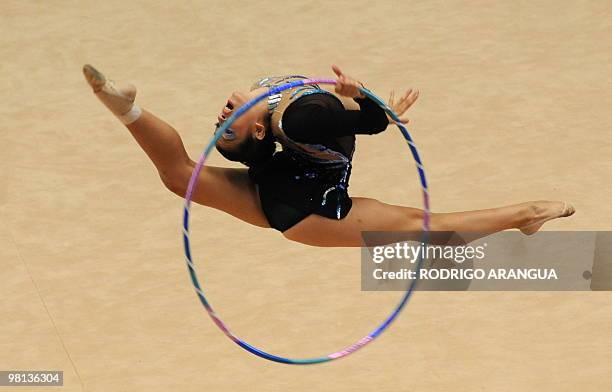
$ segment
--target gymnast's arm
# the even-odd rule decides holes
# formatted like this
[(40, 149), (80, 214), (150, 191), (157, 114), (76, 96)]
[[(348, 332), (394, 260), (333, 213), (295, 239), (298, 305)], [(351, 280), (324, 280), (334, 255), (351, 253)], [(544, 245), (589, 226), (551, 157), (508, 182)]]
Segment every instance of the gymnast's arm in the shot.
[(283, 127), (288, 136), (297, 142), (314, 143), (339, 137), (361, 134), (376, 134), (385, 130), (389, 123), (385, 111), (369, 98), (353, 98), (360, 105), (360, 110), (347, 110), (337, 98), (329, 94), (321, 93), (308, 95), (298, 99), (287, 108), (283, 116)]

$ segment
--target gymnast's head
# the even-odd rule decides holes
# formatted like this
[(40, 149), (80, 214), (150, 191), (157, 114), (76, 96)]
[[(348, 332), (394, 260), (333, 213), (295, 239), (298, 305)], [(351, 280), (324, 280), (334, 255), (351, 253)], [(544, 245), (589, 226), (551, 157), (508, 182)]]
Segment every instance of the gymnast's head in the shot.
[[(240, 162), (248, 166), (254, 166), (265, 162), (274, 154), (275, 148), (274, 138), (269, 127), (269, 119), (266, 104), (264, 100), (246, 112), (231, 124), (230, 128), (223, 133), (216, 144), (217, 150), (228, 160)], [(218, 116), (215, 130), (219, 128), (235, 111), (257, 95), (252, 91), (248, 93), (233, 92)]]

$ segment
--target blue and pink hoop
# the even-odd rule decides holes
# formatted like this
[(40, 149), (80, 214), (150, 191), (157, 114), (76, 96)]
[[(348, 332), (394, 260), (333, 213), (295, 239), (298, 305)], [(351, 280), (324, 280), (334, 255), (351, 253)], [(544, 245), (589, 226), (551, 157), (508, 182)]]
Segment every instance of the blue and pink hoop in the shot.
[[(220, 126), (204, 150), (191, 176), (185, 198), (183, 220), (183, 234), (184, 248), (188, 270), (194, 287), (199, 299), (216, 325), (235, 343), (253, 354), (268, 360), (287, 364), (306, 365), (327, 362), (347, 356), (362, 348), (381, 334), (397, 317), (407, 303), (416, 286), (417, 280), (412, 280), (399, 303), (391, 313), (380, 325), (367, 335), (353, 344), (341, 350), (325, 356), (305, 359), (291, 359), (270, 354), (247, 343), (234, 334), (217, 315), (206, 298), (198, 280), (191, 252), (189, 234), (189, 224), (191, 201), (196, 185), (196, 181), (210, 152), (223, 133), (230, 127), (232, 123), (257, 103), (269, 96), (297, 86), (315, 84), (326, 84), (333, 85), (337, 82), (332, 79), (304, 79), (291, 82), (272, 88), (267, 92), (255, 97), (237, 110)], [(422, 191), (424, 209), (423, 230), (423, 238), (422, 242), (426, 242), (429, 229), (429, 221), (430, 213), (427, 183), (424, 169), (416, 147), (411, 136), (404, 125), (400, 123), (398, 117), (381, 99), (365, 88), (360, 88), (360, 91), (384, 109), (395, 122), (405, 139), (410, 149), (416, 165)], [(423, 262), (422, 256), (416, 263), (417, 276)]]

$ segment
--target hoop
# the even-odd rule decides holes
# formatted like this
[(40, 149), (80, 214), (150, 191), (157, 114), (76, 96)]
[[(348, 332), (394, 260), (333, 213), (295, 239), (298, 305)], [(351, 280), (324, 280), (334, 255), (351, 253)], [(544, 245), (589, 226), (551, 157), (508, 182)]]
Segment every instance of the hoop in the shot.
[[(367, 335), (351, 345), (339, 351), (320, 357), (301, 359), (291, 359), (274, 355), (257, 348), (242, 340), (232, 332), (218, 316), (206, 298), (196, 274), (196, 269), (192, 258), (189, 235), (189, 224), (191, 201), (196, 185), (196, 181), (211, 150), (223, 133), (230, 127), (232, 123), (257, 103), (270, 95), (301, 85), (324, 84), (335, 85), (336, 81), (332, 79), (302, 79), (274, 87), (249, 101), (232, 114), (219, 128), (204, 150), (191, 176), (185, 198), (183, 213), (183, 240), (187, 266), (192, 283), (199, 299), (216, 325), (222, 330), (225, 335), (238, 345), (249, 352), (260, 357), (271, 361), (288, 364), (303, 365), (327, 362), (347, 356), (357, 351), (378, 337), (395, 320), (407, 303), (416, 286), (417, 280), (412, 280), (397, 306), (384, 321)], [(395, 122), (405, 139), (415, 161), (422, 191), (424, 209), (423, 228), (423, 242), (426, 242), (429, 229), (429, 219), (430, 215), (428, 189), (425, 173), (419, 154), (410, 134), (394, 112), (379, 98), (367, 89), (360, 87), (360, 91), (379, 105)], [(422, 265), (423, 260), (422, 254), (416, 264), (416, 277)]]

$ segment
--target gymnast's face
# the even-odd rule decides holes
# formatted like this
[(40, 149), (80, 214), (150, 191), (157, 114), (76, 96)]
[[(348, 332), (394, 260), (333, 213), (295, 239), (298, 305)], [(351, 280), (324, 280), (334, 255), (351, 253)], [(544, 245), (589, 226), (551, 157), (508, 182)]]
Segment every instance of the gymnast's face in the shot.
[[(234, 122), (228, 130), (226, 130), (217, 143), (217, 146), (226, 149), (230, 149), (234, 146), (239, 144), (244, 141), (247, 136), (251, 133), (254, 124), (253, 111), (249, 110)], [(238, 92), (233, 92), (218, 115), (217, 122), (217, 128), (221, 125), (240, 107), (249, 99), (245, 94)]]
[[(267, 135), (264, 119), (265, 115), (261, 113), (261, 107), (255, 106), (247, 111), (231, 124), (230, 128), (223, 133), (216, 144), (217, 150), (226, 158), (233, 161), (247, 162), (252, 160), (260, 155), (263, 140), (269, 145), (271, 135)], [(257, 91), (245, 93), (235, 91), (231, 94), (218, 116), (215, 131), (220, 126), (236, 111), (251, 99), (257, 95)]]

